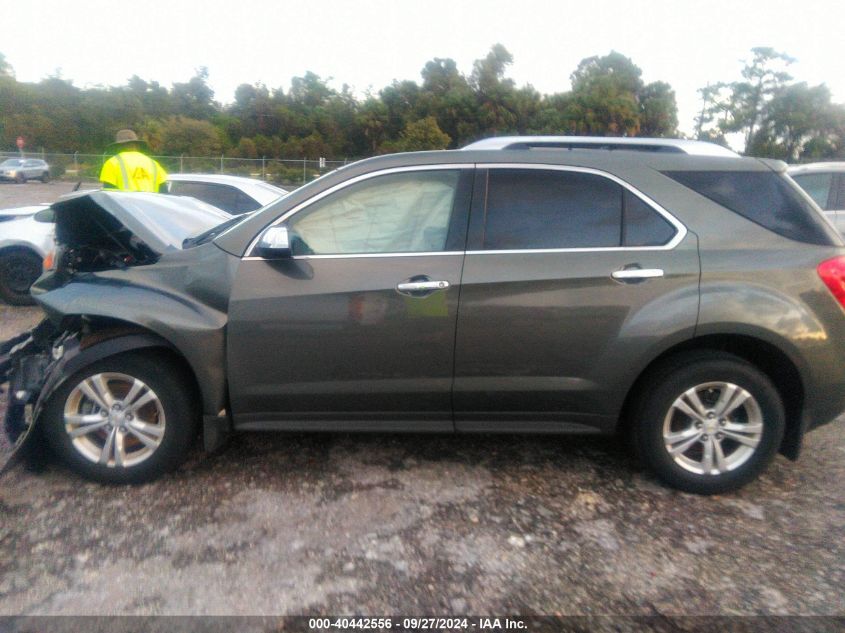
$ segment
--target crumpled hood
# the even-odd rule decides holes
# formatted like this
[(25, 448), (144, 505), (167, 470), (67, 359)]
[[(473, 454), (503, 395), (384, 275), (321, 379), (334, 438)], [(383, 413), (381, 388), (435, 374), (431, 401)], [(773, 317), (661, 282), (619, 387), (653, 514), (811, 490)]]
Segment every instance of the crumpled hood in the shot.
[(55, 221), (57, 225), (57, 236), (61, 241), (63, 217), (71, 218), (70, 214), (106, 212), (153, 251), (159, 254), (181, 249), (183, 240), (208, 230), (230, 219), (231, 215), (213, 206), (193, 198), (174, 196), (163, 194), (98, 190), (65, 196), (51, 206), (50, 211), (39, 213), (38, 219), (44, 221)]

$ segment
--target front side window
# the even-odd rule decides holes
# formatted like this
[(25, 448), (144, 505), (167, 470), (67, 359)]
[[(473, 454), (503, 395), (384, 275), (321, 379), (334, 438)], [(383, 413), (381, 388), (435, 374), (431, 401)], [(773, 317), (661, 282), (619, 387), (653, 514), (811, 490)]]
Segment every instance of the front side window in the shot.
[(293, 255), (361, 254), (444, 251), (445, 247), (459, 179), (459, 169), (407, 172), (377, 176), (351, 185), (315, 203), (295, 215), (288, 223)]

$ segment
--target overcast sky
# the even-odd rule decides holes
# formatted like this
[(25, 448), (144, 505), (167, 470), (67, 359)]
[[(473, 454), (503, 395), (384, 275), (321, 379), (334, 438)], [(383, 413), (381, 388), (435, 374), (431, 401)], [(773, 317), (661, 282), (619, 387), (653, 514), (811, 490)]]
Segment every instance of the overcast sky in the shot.
[(216, 101), (230, 102), (238, 84), (262, 82), (269, 87), (289, 87), (291, 78), (309, 71), (334, 79), (331, 85), (349, 84), (359, 95), (370, 89), (377, 91), (395, 79), (419, 80), (425, 62), (435, 57), (453, 57), (461, 71), (469, 75), (473, 60), (484, 56), (495, 42), (502, 43), (515, 58), (508, 74), (519, 85), (529, 84), (546, 94), (570, 89), (569, 76), (582, 58), (616, 50), (630, 57), (643, 71), (644, 81), (666, 80), (676, 91), (681, 129), (690, 133), (699, 104), (697, 90), (709, 82), (737, 80), (741, 64), (753, 46), (771, 46), (798, 59), (790, 69), (795, 78), (812, 84), (827, 83), (837, 102), (845, 102), (845, 2), (832, 0), (587, 1), (477, 0), (300, 0), (145, 0), (141, 2), (42, 0), (27, 2), (0, 0), (3, 18), (0, 48), (21, 81), (37, 81), (61, 69), (62, 76), (80, 86), (124, 84), (132, 74), (167, 85), (188, 80), (199, 66), (207, 66)]

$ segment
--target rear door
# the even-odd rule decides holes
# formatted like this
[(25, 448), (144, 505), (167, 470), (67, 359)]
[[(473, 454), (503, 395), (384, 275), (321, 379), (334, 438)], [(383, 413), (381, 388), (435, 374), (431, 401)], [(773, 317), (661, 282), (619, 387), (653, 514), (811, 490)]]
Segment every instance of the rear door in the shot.
[(658, 205), (616, 178), (593, 170), (550, 166), (500, 166), (478, 171), (463, 278), (456, 344), (454, 403), (457, 430), (607, 430), (612, 429), (634, 366), (661, 340), (693, 331), (697, 314), (699, 268), (696, 237)]
[(239, 266), (229, 309), (228, 350), (231, 403), (236, 427), (250, 429), (268, 428), (386, 430), (412, 429), (453, 430), (451, 394), (458, 301), (465, 246), (473, 167), (467, 166), (390, 169), (346, 184), (295, 211), (282, 222), (289, 230), (294, 257), (272, 261), (248, 255)]

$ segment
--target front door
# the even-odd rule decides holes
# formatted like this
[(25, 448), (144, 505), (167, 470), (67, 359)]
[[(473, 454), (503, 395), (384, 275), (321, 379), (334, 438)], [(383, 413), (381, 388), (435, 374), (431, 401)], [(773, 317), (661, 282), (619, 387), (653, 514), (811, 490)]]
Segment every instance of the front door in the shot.
[(351, 430), (452, 429), (451, 394), (458, 298), (464, 254), (473, 168), (432, 168), (391, 171), (356, 181), (302, 208), (283, 221), (291, 237), (293, 258), (270, 261), (248, 256), (240, 263), (229, 309), (228, 350), (231, 404), (236, 428), (281, 428), (300, 429), (347, 428)]

